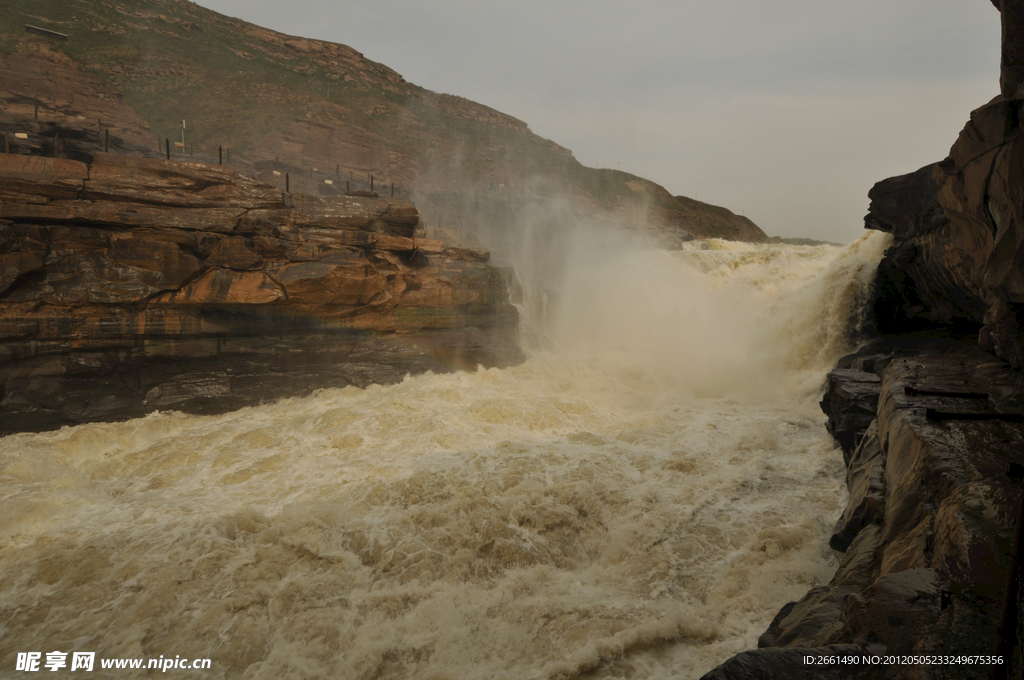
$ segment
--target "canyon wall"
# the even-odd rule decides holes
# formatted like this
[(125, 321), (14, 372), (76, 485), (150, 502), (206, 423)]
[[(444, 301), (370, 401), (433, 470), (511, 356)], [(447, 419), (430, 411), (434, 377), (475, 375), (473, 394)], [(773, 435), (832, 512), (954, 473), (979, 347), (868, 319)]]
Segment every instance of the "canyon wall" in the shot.
[(451, 247), (423, 238), (420, 213), (409, 200), (350, 196), (323, 198), (287, 194), (221, 166), (95, 153), (91, 163), (6, 153), (0, 159), (0, 433), (45, 429), (82, 422), (134, 417), (156, 410), (218, 412), (321, 388), (398, 382), (408, 373), (513, 364), (523, 359), (517, 344), (518, 314), (508, 298), (510, 272), (490, 265), (485, 251)]

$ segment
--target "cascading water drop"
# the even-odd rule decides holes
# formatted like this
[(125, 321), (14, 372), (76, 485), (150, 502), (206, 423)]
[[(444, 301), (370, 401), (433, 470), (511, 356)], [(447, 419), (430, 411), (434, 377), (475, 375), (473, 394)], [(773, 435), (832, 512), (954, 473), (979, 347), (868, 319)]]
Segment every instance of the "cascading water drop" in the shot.
[(210, 657), (205, 677), (481, 678), (695, 678), (731, 654), (752, 646), (780, 605), (830, 577), (835, 566), (826, 540), (843, 501), (842, 462), (824, 428), (815, 393), (831, 363), (849, 347), (852, 312), (866, 291), (886, 238), (874, 234), (845, 249), (703, 242), (672, 253), (616, 242), (574, 250), (545, 284), (551, 294), (523, 285), (520, 305), (531, 347), (528, 361), (515, 368), (411, 377), (399, 385), (333, 390), (216, 416), (159, 413), (125, 423), (101, 423), (1, 438), (0, 659), (29, 651), (95, 651), (99, 657)]

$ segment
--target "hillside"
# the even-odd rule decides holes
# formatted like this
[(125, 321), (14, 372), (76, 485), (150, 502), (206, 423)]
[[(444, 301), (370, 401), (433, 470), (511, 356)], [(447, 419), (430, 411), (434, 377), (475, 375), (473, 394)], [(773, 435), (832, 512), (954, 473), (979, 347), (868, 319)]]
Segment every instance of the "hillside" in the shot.
[[(626, 173), (583, 167), (567, 149), (532, 133), (524, 122), (458, 96), (434, 93), (405, 81), (398, 73), (347, 46), (286, 35), (219, 14), (183, 0), (9, 0), (0, 9), (0, 67), (5, 83), (0, 94), (0, 122), (6, 130), (26, 130), (29, 139), (9, 139), (13, 152), (51, 153), (55, 133), (63, 142), (60, 153), (75, 158), (76, 142), (83, 153), (102, 144), (108, 129), (114, 151), (152, 156), (164, 152), (167, 141), (182, 143), (181, 121), (185, 120), (184, 147), (171, 152), (216, 161), (219, 148), (225, 150), (227, 164), (284, 188), (284, 173), (289, 174), (291, 192), (330, 193), (381, 188), (414, 198), (429, 220), (440, 212), (428, 197), (439, 192), (544, 199), (556, 196), (568, 199), (576, 212), (631, 223), (642, 217), (674, 237), (707, 236), (760, 241), (766, 236), (755, 224), (724, 209), (673, 196), (655, 183)], [(68, 35), (67, 41), (27, 32), (26, 24)], [(461, 212), (462, 222), (445, 225), (457, 230), (470, 230), (478, 216)]]

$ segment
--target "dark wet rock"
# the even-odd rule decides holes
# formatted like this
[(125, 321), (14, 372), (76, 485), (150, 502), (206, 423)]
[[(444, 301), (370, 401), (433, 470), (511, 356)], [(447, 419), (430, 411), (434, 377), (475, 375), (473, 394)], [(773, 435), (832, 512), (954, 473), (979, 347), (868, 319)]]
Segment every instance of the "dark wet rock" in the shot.
[(1005, 598), (1015, 572), (1010, 554), (1024, 491), (1020, 484), (1024, 462), (1024, 374), (970, 342), (912, 336), (879, 341), (842, 361), (830, 379), (823, 404), (839, 408), (852, 402), (850, 384), (872, 384), (877, 394), (877, 411), (853, 450), (846, 454), (849, 503), (837, 523), (830, 545), (844, 554), (832, 580), (782, 608), (759, 640), (759, 650), (734, 657), (705, 678), (834, 677), (815, 673), (852, 673), (834, 676), (904, 678), (945, 677), (987, 678), (992, 666), (945, 668), (907, 665), (853, 669), (808, 669), (797, 663), (808, 649), (820, 654), (844, 644), (881, 654), (996, 655)]
[(897, 241), (901, 241), (932, 232), (944, 216), (937, 194), (938, 185), (933, 175), (933, 165), (928, 165), (910, 174), (886, 179), (875, 184), (868, 193), (870, 204), (869, 213), (865, 218), (865, 225), (869, 228), (891, 233)]
[(844, 599), (848, 594), (856, 592), (856, 588), (845, 583), (813, 588), (794, 604), (788, 614), (779, 621), (773, 647), (814, 647), (828, 644), (840, 625), (839, 619)]
[(847, 485), (850, 495), (846, 509), (837, 521), (829, 546), (840, 552), (845, 552), (859, 532), (868, 525), (879, 523), (883, 520), (885, 488), (885, 476), (884, 459), (878, 435), (877, 421), (872, 420), (854, 453), (847, 462)]
[[(1024, 394), (1024, 376), (988, 353), (967, 343), (936, 341), (894, 348), (884, 367), (877, 416), (848, 462), (849, 503), (838, 523), (831, 545), (847, 554), (830, 585), (810, 591), (777, 626), (775, 645), (787, 646), (786, 629), (819, 631), (812, 646), (837, 643), (881, 643), (889, 653), (994, 654), (1004, 593), (1013, 571), (1007, 549), (1014, 535), (1022, 490), (1009, 473), (1024, 462), (1024, 411), (1018, 402), (993, 395)], [(911, 669), (894, 669), (895, 677), (914, 677)], [(790, 636), (806, 646), (807, 634)], [(961, 627), (970, 620), (970, 636)], [(810, 614), (800, 618), (801, 607)]]
[(1008, 99), (1024, 99), (1024, 6), (1013, 0), (993, 0), (993, 4), (1001, 11), (1002, 44), (1000, 82), (1001, 94)]
[(1024, 185), (1024, 134), (1020, 124), (1021, 102), (997, 97), (974, 112), (944, 162), (924, 167), (913, 174), (881, 181), (871, 191), (872, 202), (865, 226), (893, 233), (895, 240), (879, 267), (874, 317), (879, 330), (888, 333), (944, 328), (968, 337), (978, 335), (983, 345), (990, 346), (1016, 367), (1024, 366), (1024, 201), (1019, 188)]
[(781, 622), (791, 613), (797, 602), (789, 602), (780, 609), (764, 633), (758, 638), (758, 648), (772, 647), (775, 646), (779, 636)]
[(840, 444), (847, 462), (875, 416), (881, 383), (880, 376), (870, 372), (846, 368), (835, 368), (828, 376), (826, 389), (820, 404), (823, 411), (828, 415), (827, 428), (829, 432)]
[(419, 213), (410, 201), (352, 197), (292, 197), (219, 166), (97, 154), (91, 166), (71, 161), (0, 155), (0, 433), (138, 416), (157, 409), (212, 413), (323, 388), (399, 382), (407, 373), (509, 365), (523, 359), (517, 344), (518, 313), (508, 300), (509, 272), (487, 263), (488, 254), (421, 238)]

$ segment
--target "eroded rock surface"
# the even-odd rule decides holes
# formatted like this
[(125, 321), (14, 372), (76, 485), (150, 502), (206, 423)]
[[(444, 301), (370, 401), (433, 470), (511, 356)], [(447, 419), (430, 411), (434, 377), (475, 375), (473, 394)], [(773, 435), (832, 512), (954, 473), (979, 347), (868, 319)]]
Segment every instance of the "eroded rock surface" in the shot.
[(893, 233), (896, 240), (879, 267), (879, 298), (875, 308), (880, 331), (901, 332), (945, 326), (963, 332), (980, 334), (981, 345), (992, 347), (1015, 367), (1024, 367), (1024, 132), (1020, 126), (1021, 100), (1007, 100), (1000, 96), (971, 113), (971, 118), (945, 160), (908, 175), (878, 182), (869, 194), (872, 200), (866, 226)]
[(293, 197), (220, 166), (98, 154), (90, 165), (70, 160), (0, 154), (0, 432), (43, 429), (70, 423), (136, 416), (159, 408), (211, 413), (323, 387), (397, 382), (408, 372), (512, 364), (523, 358), (516, 344), (517, 311), (507, 301), (507, 272), (488, 264), (486, 252), (456, 248), (420, 238), (418, 209), (405, 199)]
[(873, 187), (866, 227), (893, 233), (895, 240), (879, 268), (879, 296), (876, 312), (880, 331), (894, 333), (945, 326), (961, 332), (978, 332), (980, 345), (992, 348), (1015, 367), (1024, 367), (1024, 133), (1021, 126), (1024, 79), (1024, 4), (1018, 0), (994, 0), (1002, 18), (1001, 94), (975, 110), (945, 159), (907, 175), (884, 180)]
[[(1015, 568), (1010, 552), (1022, 497), (1020, 478), (1024, 463), (1024, 376), (1000, 359), (968, 342), (936, 339), (904, 338), (879, 341), (847, 359), (830, 375), (823, 405), (832, 422), (849, 423), (842, 440), (850, 498), (837, 524), (830, 545), (844, 555), (833, 579), (783, 608), (758, 643), (763, 648), (743, 654), (704, 676), (706, 680), (781, 677), (835, 678), (989, 678), (992, 665), (864, 665), (812, 668), (802, 663), (803, 656), (843, 652), (856, 655), (998, 655), (1004, 599)], [(874, 386), (877, 416), (859, 428), (870, 390)]]

